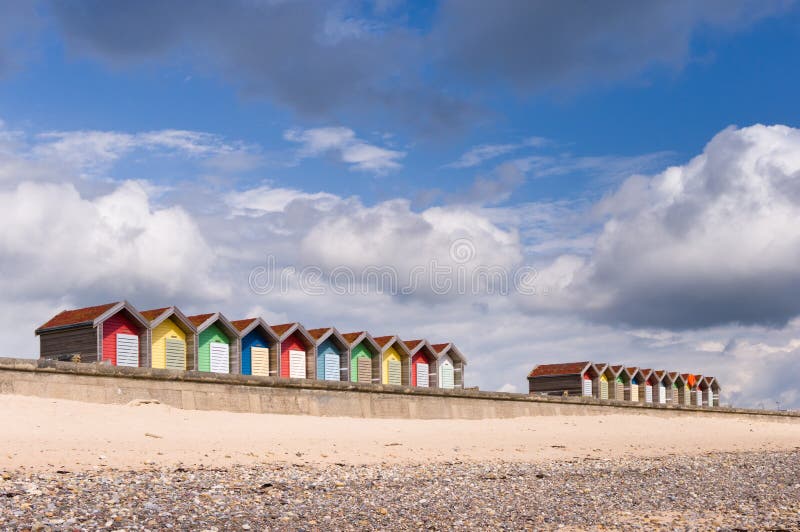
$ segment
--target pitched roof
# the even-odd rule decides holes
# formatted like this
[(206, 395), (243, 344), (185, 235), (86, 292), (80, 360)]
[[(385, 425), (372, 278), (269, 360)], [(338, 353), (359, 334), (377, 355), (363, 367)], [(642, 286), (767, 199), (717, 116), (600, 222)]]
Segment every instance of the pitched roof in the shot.
[(316, 340), (318, 340), (321, 338), (327, 333), (332, 330), (332, 327), (324, 327), (322, 328), (309, 329), (307, 332)]
[(639, 370), (639, 368), (637, 367), (625, 367), (625, 372), (630, 376), (634, 376)]
[(248, 327), (251, 324), (259, 318), (246, 318), (244, 319), (231, 321), (231, 323), (237, 330), (242, 331)]
[(295, 322), (291, 323), (290, 323), (275, 325), (271, 326), (274, 331), (280, 336), (281, 336), (287, 331), (293, 327), (298, 324)]
[(352, 343), (356, 341), (363, 333), (364, 335), (364, 331), (361, 331), (357, 332), (353, 332), (342, 334), (343, 338), (347, 341), (348, 344), (352, 345)]
[(623, 368), (623, 366), (621, 365), (613, 365), (611, 366), (610, 366), (613, 371), (618, 374)]
[(198, 327), (207, 321), (211, 317), (215, 314), (213, 313), (209, 313), (205, 314), (200, 314), (186, 317), (195, 327)]
[(53, 328), (84, 324), (89, 324), (113, 307), (119, 304), (119, 302), (105, 304), (71, 310), (66, 310), (59, 313), (36, 330), (38, 331)]
[(381, 347), (383, 347), (389, 343), (391, 341), (396, 338), (396, 337), (392, 335), (387, 335), (389, 336), (374, 337), (375, 342)]
[(669, 372), (668, 374), (670, 378), (674, 381), (677, 380), (678, 377), (680, 377), (680, 374), (677, 372)]
[(163, 307), (165, 308), (152, 309), (139, 312), (144, 317), (149, 321), (152, 321), (158, 317), (171, 307)]
[(590, 362), (588, 360), (583, 362), (562, 363), (537, 365), (529, 374), (528, 377), (552, 376), (559, 375), (567, 375), (580, 374)]
[(419, 339), (415, 340), (411, 340), (405, 341), (404, 342), (408, 348), (413, 350), (416, 347), (424, 341), (425, 340)]
[(442, 352), (444, 350), (449, 347), (450, 343), (441, 343), (437, 344), (432, 344), (432, 348), (438, 353)]

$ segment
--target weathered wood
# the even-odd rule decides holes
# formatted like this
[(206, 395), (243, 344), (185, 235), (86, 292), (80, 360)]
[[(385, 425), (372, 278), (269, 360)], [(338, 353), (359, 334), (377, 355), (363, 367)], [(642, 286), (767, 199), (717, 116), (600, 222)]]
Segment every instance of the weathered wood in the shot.
[(98, 339), (97, 330), (90, 325), (69, 329), (64, 329), (51, 332), (44, 332), (40, 334), (40, 357), (47, 359), (57, 359), (62, 356), (80, 354), (82, 362), (94, 362), (98, 360)]

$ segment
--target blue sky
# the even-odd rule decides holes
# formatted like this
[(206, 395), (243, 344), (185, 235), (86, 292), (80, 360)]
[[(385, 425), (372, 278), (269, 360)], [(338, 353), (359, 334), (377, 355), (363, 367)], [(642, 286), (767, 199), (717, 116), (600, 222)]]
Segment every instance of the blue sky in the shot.
[[(57, 309), (124, 297), (141, 306), (177, 303), (202, 311), (211, 306), (233, 314), (262, 311), (269, 320), (299, 320), (311, 326), (375, 327), (399, 333), (450, 336), (473, 358), (477, 385), (522, 391), (525, 368), (540, 361), (586, 358), (657, 366), (686, 365), (727, 378), (732, 399), (746, 405), (775, 401), (800, 407), (800, 393), (790, 384), (748, 388), (747, 363), (767, 358), (773, 375), (798, 366), (797, 279), (786, 263), (799, 250), (784, 218), (796, 205), (780, 207), (776, 198), (792, 198), (798, 175), (794, 146), (800, 114), (800, 7), (791, 1), (557, 3), (526, 1), (357, 2), (186, 2), (127, 4), (121, 2), (21, 3), (0, 0), (0, 191), (26, 212), (56, 212), (55, 225), (113, 240), (127, 252), (110, 258), (98, 243), (85, 251), (96, 260), (81, 264), (68, 248), (36, 257), (12, 235), (26, 228), (47, 244), (59, 235), (43, 230), (43, 219), (6, 211), (0, 257), (10, 270), (32, 278), (17, 284), (11, 304), (28, 304), (30, 315), (14, 317), (14, 328), (31, 329)], [(310, 298), (300, 290), (265, 299), (247, 291), (247, 274), (273, 252), (282, 267), (320, 265), (327, 276), (335, 266), (388, 265), (404, 273), (417, 263), (446, 257), (449, 244), (464, 237), (475, 246), (475, 264), (536, 269), (540, 296), (524, 298), (485, 293), (464, 297), (439, 297), (426, 290), (400, 296)], [(165, 222), (170, 231), (189, 231), (179, 263), (152, 254), (150, 241)], [(166, 282), (153, 271), (171, 276), (189, 264), (194, 272), (183, 283)], [(36, 351), (28, 336), (13, 344), (21, 353)], [(726, 240), (731, 227), (741, 227), (742, 241)], [(69, 197), (74, 210), (44, 202)], [(501, 334), (509, 339), (502, 349), (489, 348)], [(524, 331), (541, 331), (534, 349)], [(764, 234), (780, 237), (763, 250)], [(112, 282), (123, 269), (125, 284)], [(726, 265), (711, 273), (714, 259)], [(488, 324), (494, 334), (475, 333)]]

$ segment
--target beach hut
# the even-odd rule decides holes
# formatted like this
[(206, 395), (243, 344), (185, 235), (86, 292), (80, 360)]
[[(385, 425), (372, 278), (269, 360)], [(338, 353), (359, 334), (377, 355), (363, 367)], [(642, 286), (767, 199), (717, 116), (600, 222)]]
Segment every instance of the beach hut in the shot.
[(625, 367), (621, 374), (625, 380), (625, 400), (628, 401), (639, 402), (639, 381), (637, 380), (639, 368), (635, 367)]
[(595, 367), (599, 374), (599, 393), (598, 398), (605, 400), (616, 400), (616, 383), (617, 373), (611, 365), (603, 363), (600, 364), (595, 364)]
[(465, 367), (467, 363), (466, 359), (457, 347), (452, 343), (441, 343), (432, 345), (437, 357), (437, 371), (438, 383), (440, 388), (454, 388), (463, 389), (465, 385)]
[(625, 400), (625, 385), (628, 380), (627, 374), (624, 370), (624, 366), (620, 365), (610, 366), (611, 372), (614, 376), (614, 381), (613, 391), (611, 391), (610, 396), (613, 394), (613, 399), (619, 401)]
[(182, 312), (175, 307), (165, 307), (165, 308), (146, 310), (140, 313), (148, 322), (148, 343), (150, 347), (150, 367), (160, 369), (194, 370), (194, 355), (197, 344), (197, 332), (195, 327)]
[(374, 337), (374, 339), (381, 350), (381, 378), (380, 382), (383, 384), (402, 385), (408, 386), (410, 378), (410, 354), (404, 343), (395, 335)]
[(411, 358), (411, 366), (410, 385), (416, 387), (423, 387), (436, 388), (438, 384), (436, 366), (436, 353), (431, 344), (427, 340), (421, 339), (416, 340), (404, 341), (405, 346), (409, 353)]
[(279, 337), (280, 345), (279, 372), (280, 377), (289, 378), (312, 379), (316, 378), (316, 370), (315, 341), (301, 324), (295, 322), (271, 326)]
[(261, 317), (254, 317), (239, 320), (235, 320), (231, 322), (238, 332), (240, 337), (241, 367), (241, 374), (259, 376), (278, 376), (279, 337)]
[(357, 332), (344, 333), (342, 336), (348, 344), (350, 361), (349, 370), (349, 377), (351, 382), (366, 383), (379, 383), (380, 379), (381, 349), (369, 333), (362, 331)]
[(40, 340), (40, 357), (47, 359), (87, 362), (102, 361), (116, 366), (137, 367), (147, 367), (149, 363), (149, 346), (147, 339), (148, 321), (128, 302), (123, 301), (101, 305), (62, 311), (34, 331)]
[(654, 402), (658, 404), (667, 404), (671, 402), (670, 398), (672, 387), (672, 381), (669, 375), (669, 373), (664, 370), (656, 370), (652, 373), (655, 380), (654, 395)]
[(719, 397), (720, 387), (719, 383), (715, 377), (705, 377), (710, 380), (708, 385), (709, 389), (709, 396), (708, 406), (719, 406)]
[(316, 378), (319, 380), (338, 381), (348, 381), (349, 347), (346, 341), (338, 331), (332, 327), (312, 329), (308, 330), (309, 335), (314, 339), (316, 350), (316, 360), (317, 374)]
[(220, 312), (189, 316), (189, 321), (195, 326), (198, 336), (196, 359), (196, 367), (198, 371), (220, 373), (239, 373), (239, 331)]
[(605, 371), (608, 369), (608, 364), (604, 363), (594, 363), (594, 372), (595, 376), (593, 380), (593, 395), (595, 398), (607, 400), (609, 397), (609, 385), (608, 378)]
[(680, 404), (686, 406), (691, 405), (693, 401), (692, 396), (692, 389), (694, 385), (695, 381), (695, 376), (691, 374), (680, 374), (679, 378), (681, 383), (679, 388)]
[(530, 394), (541, 393), (559, 396), (563, 395), (591, 397), (595, 396), (594, 383), (598, 377), (596, 367), (590, 361), (550, 364), (536, 365), (528, 376)]
[(652, 373), (652, 369), (640, 369), (637, 372), (636, 380), (639, 384), (638, 389), (638, 401), (644, 403), (648, 403), (652, 404), (653, 400), (653, 384), (651, 380)]
[(689, 385), (691, 391), (690, 398), (690, 404), (694, 406), (703, 407), (703, 392), (701, 387), (703, 376), (698, 374), (694, 374), (686, 381)]

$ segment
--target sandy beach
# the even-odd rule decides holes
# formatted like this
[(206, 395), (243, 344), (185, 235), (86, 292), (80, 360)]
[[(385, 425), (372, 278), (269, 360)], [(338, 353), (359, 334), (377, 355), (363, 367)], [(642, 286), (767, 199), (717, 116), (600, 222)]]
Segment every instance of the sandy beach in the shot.
[(269, 530), (551, 530), (705, 530), (800, 529), (800, 421), (738, 416), (664, 417), (643, 414), (439, 421), (331, 418), (179, 410), (158, 404), (103, 405), (0, 394), (0, 424), (3, 428), (0, 462), (0, 526), (10, 530)]
[(185, 465), (230, 466), (281, 462), (323, 464), (427, 463), (431, 461), (478, 461), (534, 462), (585, 457), (604, 458), (682, 454), (691, 455), (714, 451), (732, 452), (790, 450), (800, 446), (800, 421), (773, 421), (768, 418), (730, 416), (698, 417), (676, 415), (668, 418), (646, 415), (563, 416), (476, 420), (407, 420), (339, 418), (181, 410), (159, 404), (106, 405), (0, 394), (0, 424), (3, 428), (3, 449), (0, 458), (0, 469), (65, 467), (84, 469), (97, 467), (135, 468), (152, 465)]

